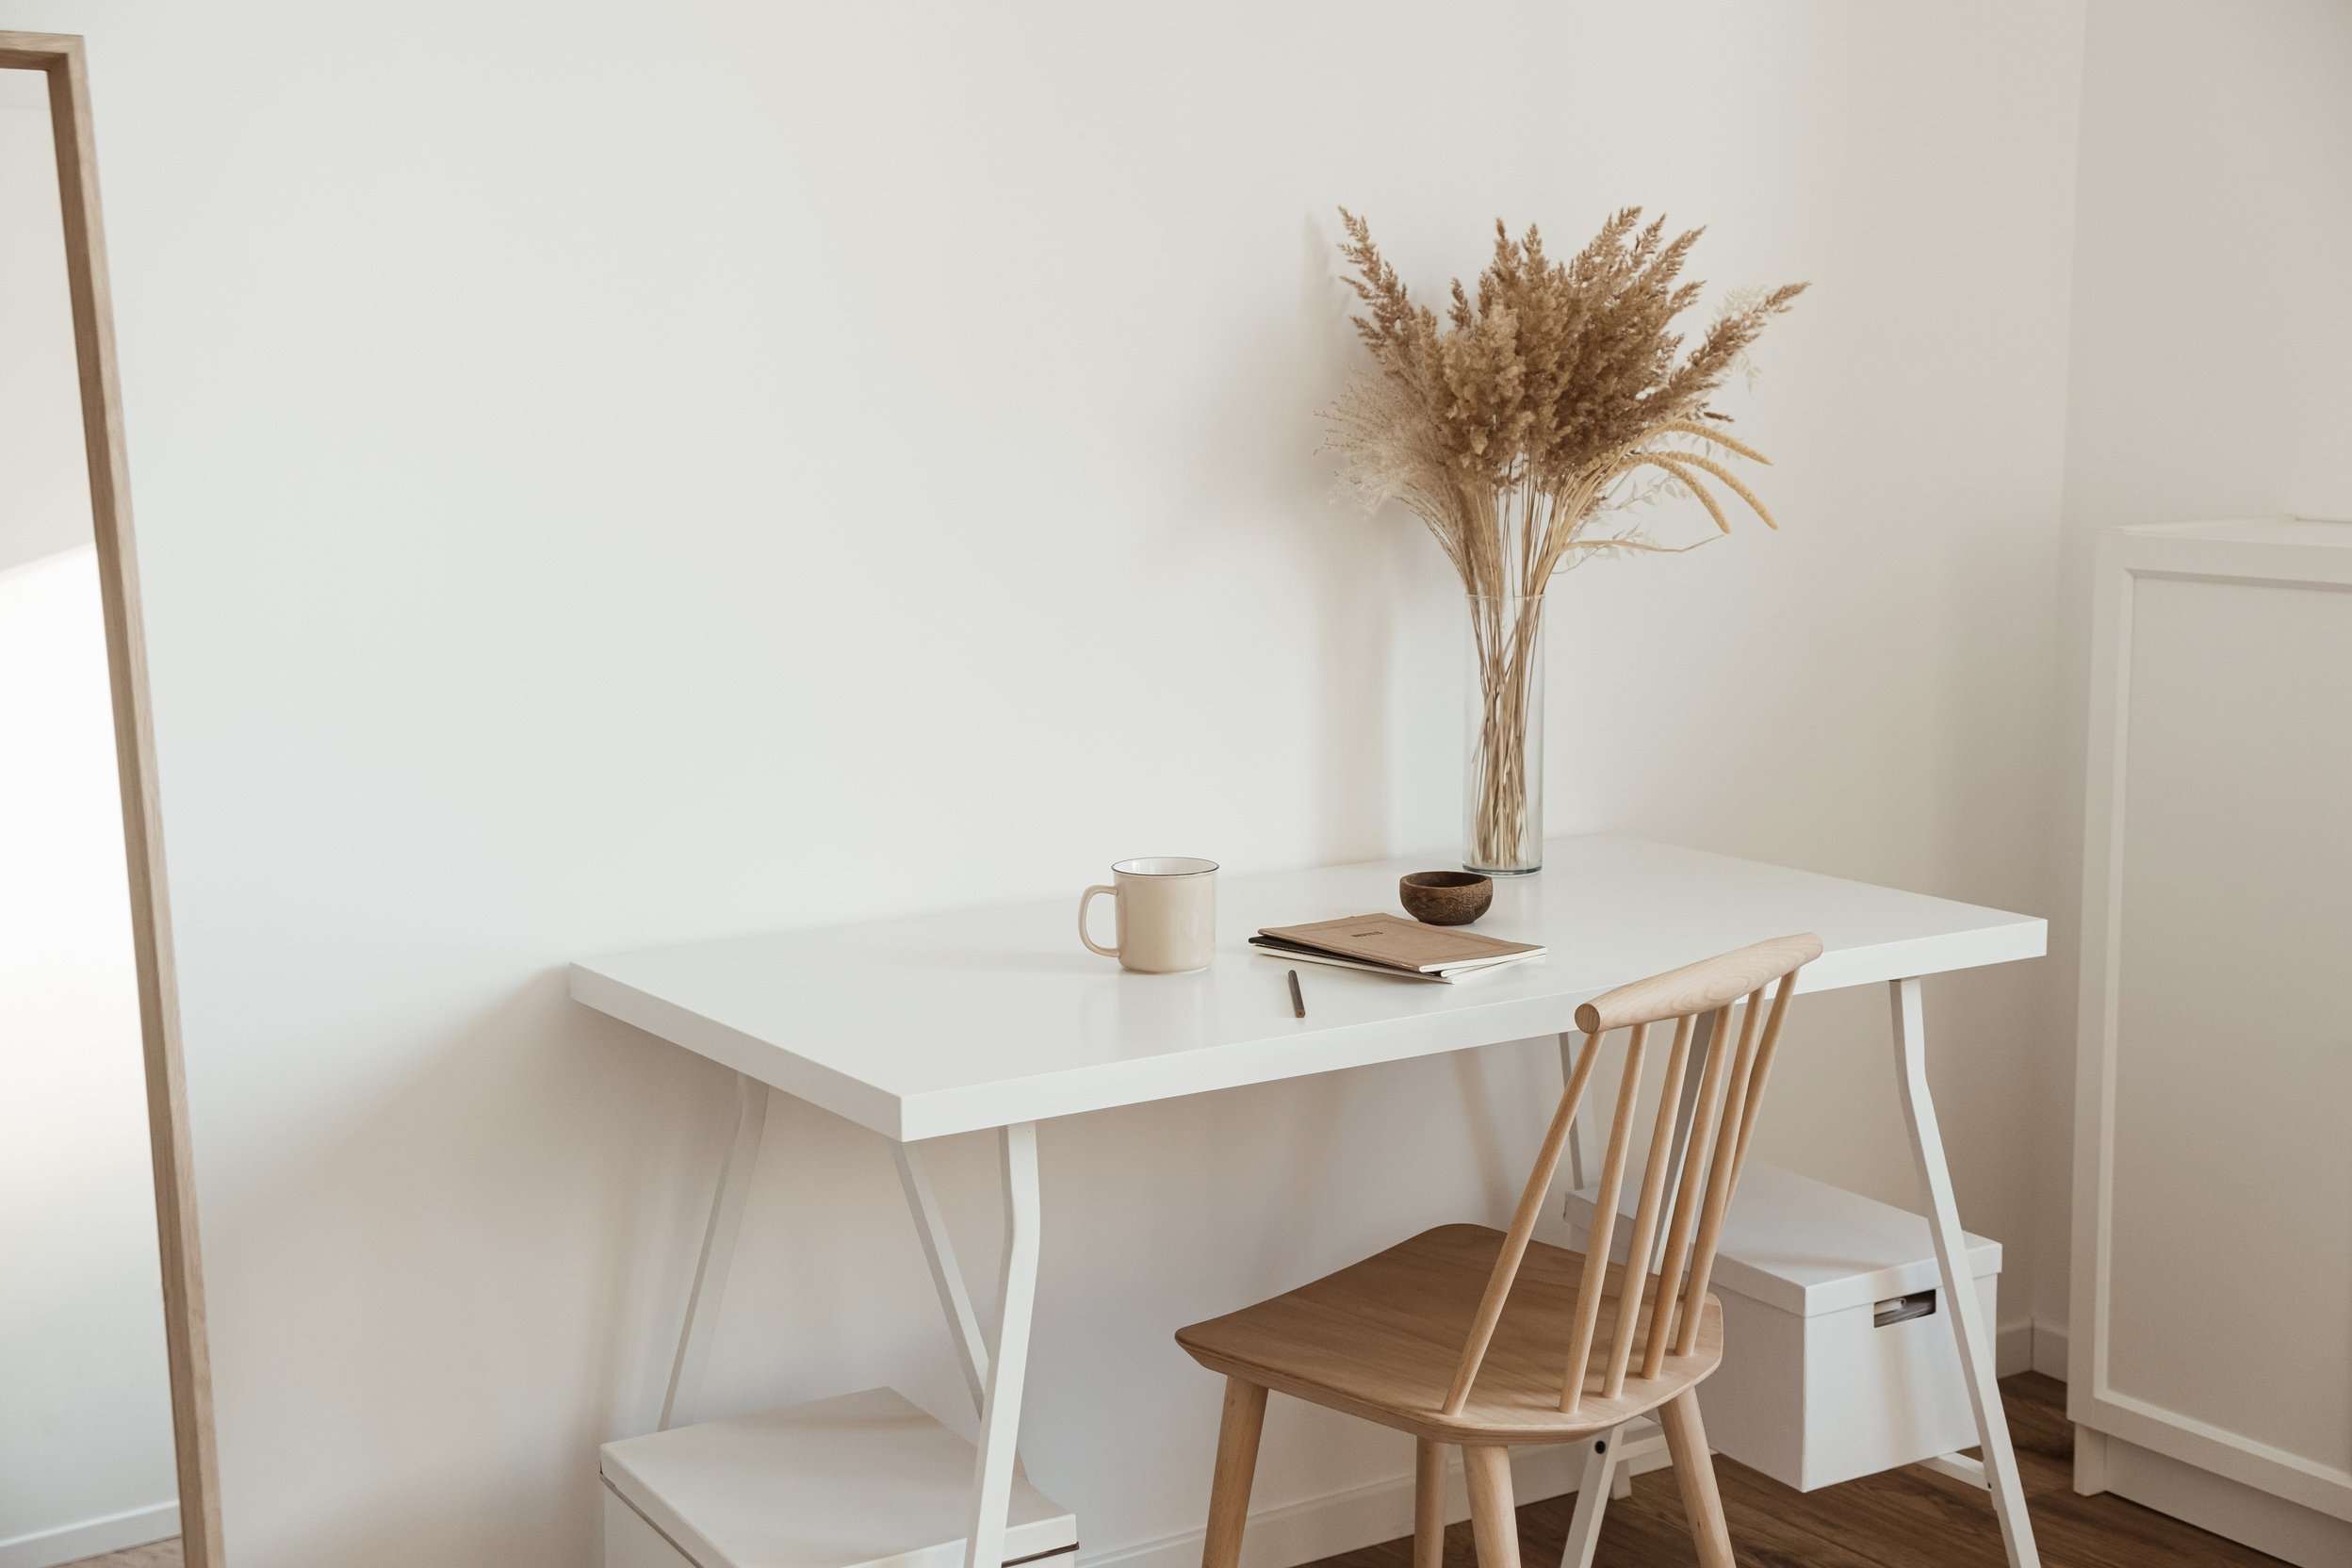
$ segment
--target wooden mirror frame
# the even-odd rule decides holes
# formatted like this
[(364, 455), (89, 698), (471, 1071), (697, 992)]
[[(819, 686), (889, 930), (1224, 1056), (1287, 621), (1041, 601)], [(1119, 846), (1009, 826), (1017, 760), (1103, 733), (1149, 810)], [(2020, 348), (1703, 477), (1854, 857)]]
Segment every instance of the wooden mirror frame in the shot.
[(0, 66), (45, 73), (57, 171), (96, 560), (104, 614), (138, 979), (184, 1561), (188, 1568), (224, 1568), (209, 1367), (173, 959), (121, 403), (83, 41), (78, 36), (0, 31)]

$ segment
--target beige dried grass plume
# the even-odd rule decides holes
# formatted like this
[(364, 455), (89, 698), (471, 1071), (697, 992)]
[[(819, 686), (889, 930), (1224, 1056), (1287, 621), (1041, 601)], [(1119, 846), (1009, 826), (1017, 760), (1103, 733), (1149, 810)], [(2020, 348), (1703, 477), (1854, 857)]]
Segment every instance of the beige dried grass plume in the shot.
[(1445, 317), (1414, 302), (1358, 216), (1343, 211), (1352, 287), (1366, 309), (1354, 322), (1373, 359), (1325, 414), (1347, 480), (1370, 507), (1398, 500), (1427, 524), (1468, 589), (1478, 701), (1466, 797), (1468, 864), (1484, 870), (1524, 870), (1540, 861), (1540, 798), (1531, 792), (1529, 719), (1539, 709), (1541, 596), (1556, 570), (1599, 555), (1676, 550), (1645, 538), (1637, 521), (1605, 530), (1599, 517), (1629, 519), (1659, 493), (1695, 498), (1723, 533), (1732, 529), (1717, 486), (1777, 527), (1761, 501), (1729, 465), (1768, 460), (1729, 433), (1708, 400), (1773, 318), (1787, 310), (1805, 285), (1733, 295), (1687, 354), (1674, 323), (1702, 291), (1680, 275), (1700, 230), (1668, 237), (1663, 218), (1642, 226), (1638, 207), (1616, 212), (1584, 249), (1565, 264), (1546, 257), (1537, 228), (1515, 242), (1498, 220), (1494, 254), (1473, 295), (1456, 280)]
[[(1699, 229), (1668, 237), (1663, 218), (1642, 226), (1639, 207), (1616, 212), (1584, 249), (1564, 264), (1546, 256), (1537, 227), (1515, 242), (1498, 220), (1494, 255), (1472, 294), (1457, 279), (1444, 317), (1413, 300), (1358, 217), (1342, 209), (1351, 286), (1366, 307), (1354, 322), (1373, 359), (1325, 414), (1348, 482), (1370, 507), (1395, 499), (1424, 520), (1474, 596), (1539, 596), (1555, 571), (1591, 555), (1674, 549), (1647, 540), (1637, 524), (1609, 531), (1594, 526), (1601, 515), (1634, 513), (1661, 489), (1695, 498), (1723, 532), (1731, 531), (1718, 485), (1776, 528), (1763, 503), (1727, 465), (1768, 460), (1731, 435), (1707, 400), (1774, 317), (1786, 311), (1806, 285), (1733, 295), (1686, 355), (1674, 319), (1697, 302), (1702, 285), (1680, 278)], [(1643, 487), (1644, 470), (1661, 482)]]

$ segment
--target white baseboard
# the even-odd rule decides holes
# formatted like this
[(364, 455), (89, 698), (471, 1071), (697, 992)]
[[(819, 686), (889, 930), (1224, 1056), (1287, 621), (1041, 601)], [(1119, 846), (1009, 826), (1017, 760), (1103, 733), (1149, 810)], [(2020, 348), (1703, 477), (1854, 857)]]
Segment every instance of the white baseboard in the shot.
[(2032, 1369), (2061, 1382), (2067, 1381), (2068, 1351), (2068, 1335), (2066, 1328), (2046, 1322), (2035, 1322), (2033, 1327), (2033, 1346)]
[[(1284, 1568), (1410, 1535), (1413, 1527), (1413, 1479), (1410, 1474), (1322, 1496), (1250, 1513), (1245, 1533), (1240, 1568)], [(1582, 1444), (1521, 1448), (1512, 1454), (1514, 1490), (1521, 1504), (1576, 1491), (1584, 1449)], [(1079, 1568), (1199, 1568), (1205, 1531), (1202, 1527), (1135, 1544), (1078, 1555)], [(1466, 1494), (1458, 1461), (1449, 1468), (1447, 1519), (1454, 1523), (1468, 1518)], [(1661, 1452), (1639, 1454), (1626, 1467), (1635, 1475), (1665, 1467), (1671, 1461)]]
[(2352, 1522), (2333, 1517), (2110, 1435), (2106, 1438), (2106, 1486), (2114, 1494), (2303, 1568), (2337, 1568), (2352, 1560)]
[(175, 1500), (0, 1541), (0, 1568), (47, 1568), (176, 1536), (180, 1533), (179, 1510)]

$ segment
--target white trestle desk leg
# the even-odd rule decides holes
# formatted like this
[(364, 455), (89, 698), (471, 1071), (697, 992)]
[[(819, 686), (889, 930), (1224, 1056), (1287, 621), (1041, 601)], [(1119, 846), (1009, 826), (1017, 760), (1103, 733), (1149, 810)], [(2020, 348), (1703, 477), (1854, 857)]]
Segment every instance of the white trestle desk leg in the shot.
[(666, 1431), (695, 1400), (740, 1230), (743, 1208), (760, 1151), (769, 1096), (768, 1086), (748, 1076), (737, 1074), (738, 1105), (733, 1135), (719, 1175), (658, 1427)]
[(982, 1408), (972, 1524), (967, 1537), (966, 1568), (1001, 1568), (1013, 1476), (1039, 1254), (1039, 1188), (1035, 1123), (1023, 1122), (1004, 1128), (999, 1132), (1004, 1203), (1005, 1252), (1000, 1291), (997, 1337), (988, 1360)]
[(1921, 1466), (1983, 1490), (1990, 1490), (1989, 1478), (1981, 1461), (1954, 1451), (1921, 1461)]
[(1576, 1507), (1566, 1536), (1560, 1568), (1592, 1568), (1608, 1502), (1614, 1494), (1613, 1480), (1620, 1472), (1619, 1439), (1624, 1429), (1621, 1426), (1585, 1441), (1585, 1454)]
[[(1580, 1103), (1571, 1119), (1566, 1157), (1570, 1192), (1580, 1191), (1587, 1182), (1585, 1152), (1587, 1109)], [(1563, 1031), (1557, 1037), (1564, 1087), (1573, 1075), (1575, 1054), (1581, 1045), (1582, 1036)], [(1586, 1098), (1592, 1098), (1589, 1085)]]
[(1998, 1387), (1990, 1325), (1984, 1321), (1928, 1082), (1920, 981), (1910, 977), (1890, 983), (1900, 1088), (1908, 1130), (1930, 1207), (1930, 1223), (1947, 1306), (1976, 1420), (1985, 1478), (2012, 1568), (2038, 1568), (2039, 1561), (2017, 1466)]
[(891, 1146), (901, 1183), (976, 1410), (985, 1410), (989, 1360), (987, 1345), (922, 1156), (916, 1147), (893, 1142)]

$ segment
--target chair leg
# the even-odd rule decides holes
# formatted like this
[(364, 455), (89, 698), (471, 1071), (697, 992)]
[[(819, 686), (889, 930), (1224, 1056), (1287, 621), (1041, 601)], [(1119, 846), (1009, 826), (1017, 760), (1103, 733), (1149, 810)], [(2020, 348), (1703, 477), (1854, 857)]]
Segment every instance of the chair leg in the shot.
[(1508, 1448), (1501, 1446), (1465, 1446), (1463, 1452), (1472, 1514), (1474, 1538), (1479, 1568), (1520, 1568), (1517, 1527)]
[(1442, 1568), (1446, 1522), (1446, 1459), (1444, 1446), (1429, 1439), (1416, 1437), (1413, 1553), (1413, 1568)]
[(1694, 1388), (1686, 1390), (1656, 1412), (1664, 1432), (1702, 1568), (1737, 1568)]
[(1266, 1388), (1229, 1377), (1224, 1398), (1201, 1568), (1236, 1568), (1256, 1462), (1267, 1394)]

